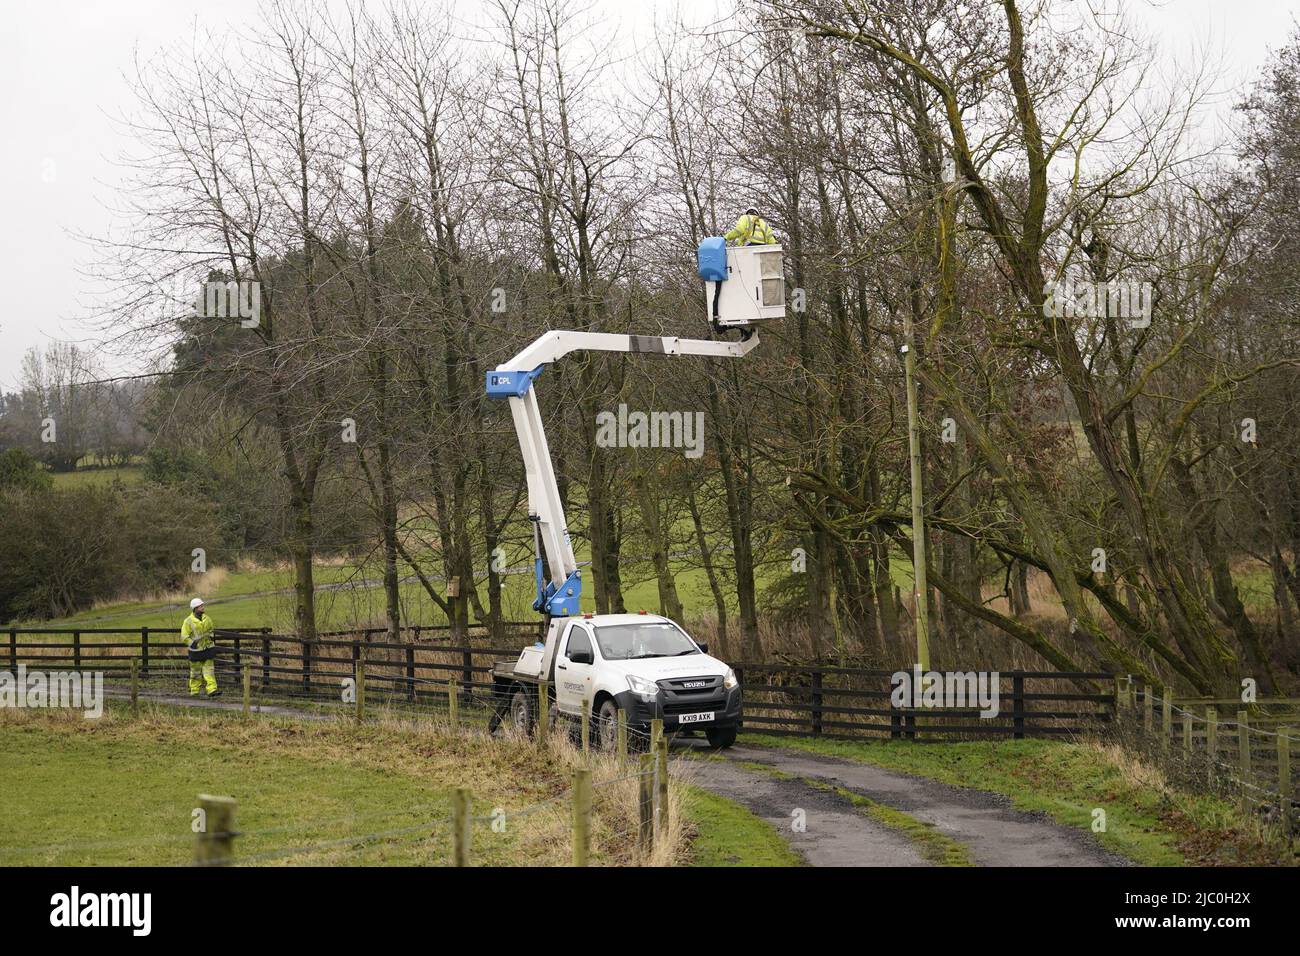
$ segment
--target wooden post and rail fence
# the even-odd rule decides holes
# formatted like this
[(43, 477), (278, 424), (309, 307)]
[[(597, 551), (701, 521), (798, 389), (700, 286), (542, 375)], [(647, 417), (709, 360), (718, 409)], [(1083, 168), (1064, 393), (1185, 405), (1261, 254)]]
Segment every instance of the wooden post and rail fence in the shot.
[(1240, 698), (1191, 698), (1175, 696), (1163, 688), (1145, 686), (1129, 677), (1114, 678), (1118, 721), (1136, 733), (1152, 756), (1168, 763), (1171, 768), (1194, 775), (1219, 790), (1235, 792), (1243, 807), (1277, 811), (1279, 821), (1289, 836), (1295, 834), (1298, 810), (1292, 756), (1300, 737), (1300, 698), (1263, 697), (1245, 702)]
[[(889, 739), (927, 743), (982, 739), (1067, 738), (1101, 730), (1128, 713), (1161, 753), (1194, 751), (1213, 756), (1214, 773), (1231, 771), (1263, 798), (1289, 805), (1295, 794), (1291, 760), (1300, 723), (1300, 701), (1268, 698), (1247, 706), (1236, 700), (1166, 698), (1127, 679), (1100, 672), (1013, 671), (997, 674), (997, 716), (986, 716), (977, 702), (939, 708), (898, 706), (894, 700), (893, 671), (848, 667), (742, 662), (733, 665), (744, 690), (744, 734), (842, 739)], [(491, 679), (492, 663), (515, 658), (520, 648), (542, 637), (537, 623), (506, 624), (506, 640), (493, 642), (486, 628), (411, 627), (403, 629), (401, 642), (387, 641), (384, 629), (324, 633), (313, 642), (261, 628), (217, 630), (219, 680), (242, 682), (245, 700), (309, 699), (337, 702), (344, 678), (356, 680), (357, 713), (377, 704), (443, 712), (454, 719), (481, 720), (491, 708), (495, 687)], [(10, 628), (0, 667), (57, 670), (93, 670), (129, 685), (132, 705), (137, 708), (143, 688), (169, 687), (180, 693), (189, 663), (175, 628)], [(621, 721), (616, 730), (620, 751), (625, 753), (627, 728)], [(538, 711), (548, 707), (547, 688), (539, 687)]]
[[(881, 737), (923, 741), (1077, 735), (1112, 720), (1117, 706), (1113, 676), (1098, 672), (1007, 671), (997, 676), (997, 716), (988, 717), (975, 702), (941, 709), (895, 706), (891, 670), (744, 662), (733, 665), (744, 689), (744, 733), (850, 739)], [(385, 629), (323, 633), (314, 642), (262, 628), (217, 630), (219, 679), (247, 683), (246, 697), (338, 701), (343, 679), (354, 679), (359, 709), (376, 704), (408, 704), (468, 716), (493, 693), (492, 664), (517, 657), (520, 648), (541, 638), (539, 626), (530, 622), (505, 625), (507, 640), (493, 642), (484, 627), (454, 634), (448, 627), (404, 627), (401, 642), (387, 641)], [(175, 629), (143, 628), (8, 628), (7, 662), (0, 656), (0, 668), (95, 669), (111, 680), (135, 670), (141, 686), (157, 687), (160, 680), (175, 680), (187, 670), (186, 652)]]

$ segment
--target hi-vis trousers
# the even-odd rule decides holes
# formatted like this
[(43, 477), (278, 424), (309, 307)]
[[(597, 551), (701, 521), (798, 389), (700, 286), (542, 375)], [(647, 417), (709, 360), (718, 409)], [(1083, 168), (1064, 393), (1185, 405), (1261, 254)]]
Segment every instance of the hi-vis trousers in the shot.
[(215, 662), (212, 658), (205, 661), (190, 661), (189, 670), (189, 692), (191, 696), (198, 696), (205, 683), (207, 692), (209, 695), (217, 691), (217, 685), (215, 674)]

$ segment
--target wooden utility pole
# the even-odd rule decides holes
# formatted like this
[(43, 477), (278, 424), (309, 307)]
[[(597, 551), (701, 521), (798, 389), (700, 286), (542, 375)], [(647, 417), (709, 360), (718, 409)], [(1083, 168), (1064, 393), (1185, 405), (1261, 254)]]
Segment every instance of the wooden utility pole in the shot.
[(915, 625), (917, 648), (917, 664), (924, 671), (928, 671), (930, 664), (928, 620), (928, 594), (926, 544), (923, 510), (923, 493), (917, 392), (915, 378), (915, 354), (912, 317), (909, 310), (903, 309), (905, 343), (903, 347), (906, 385), (911, 483), (912, 532), (913, 548)]

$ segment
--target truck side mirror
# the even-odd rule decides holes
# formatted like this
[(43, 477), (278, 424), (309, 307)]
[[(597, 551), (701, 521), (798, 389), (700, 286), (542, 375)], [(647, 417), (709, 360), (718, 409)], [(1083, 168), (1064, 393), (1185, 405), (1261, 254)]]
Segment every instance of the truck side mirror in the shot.
[(594, 664), (594, 658), (592, 650), (576, 650), (569, 654), (569, 659), (572, 663), (579, 664)]
[(707, 642), (701, 641), (696, 641), (697, 645), (702, 653), (708, 654), (709, 650), (709, 646)]

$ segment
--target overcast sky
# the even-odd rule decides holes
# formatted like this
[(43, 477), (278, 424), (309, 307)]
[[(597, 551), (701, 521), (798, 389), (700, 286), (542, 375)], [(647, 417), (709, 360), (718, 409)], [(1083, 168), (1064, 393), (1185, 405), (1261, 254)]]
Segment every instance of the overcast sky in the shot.
[[(131, 111), (132, 101), (125, 78), (137, 47), (144, 54), (193, 33), (196, 21), (216, 31), (244, 26), (257, 19), (257, 0), (82, 0), (47, 0), (6, 5), (0, 39), (0, 127), (7, 135), (0, 157), (0, 266), (6, 307), (0, 310), (0, 388), (12, 389), (17, 383), (23, 352), (58, 338), (93, 345), (93, 331), (86, 318), (95, 301), (96, 284), (83, 273), (95, 256), (78, 235), (105, 235), (112, 222), (113, 188), (120, 174), (114, 163), (131, 145), (113, 119)], [(1207, 48), (1226, 68), (1217, 119), (1226, 120), (1233, 93), (1252, 78), (1267, 59), (1269, 49), (1283, 43), (1291, 31), (1300, 0), (1131, 0), (1132, 13), (1161, 43), (1163, 55), (1180, 64)], [(594, 0), (593, 6), (625, 25), (623, 41), (635, 46), (635, 35), (650, 29), (652, 5), (644, 0)], [(112, 372), (134, 371), (129, 357), (101, 356)]]

